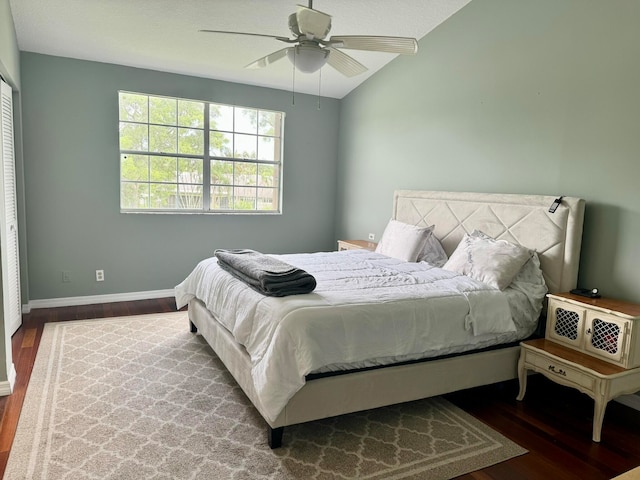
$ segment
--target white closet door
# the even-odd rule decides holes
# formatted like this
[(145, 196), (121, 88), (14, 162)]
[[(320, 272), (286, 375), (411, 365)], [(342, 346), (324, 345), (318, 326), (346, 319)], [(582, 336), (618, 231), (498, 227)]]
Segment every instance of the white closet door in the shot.
[(6, 333), (11, 336), (22, 324), (21, 312), (20, 281), (18, 243), (17, 206), (15, 164), (12, 96), (12, 88), (0, 80), (1, 94), (1, 109), (2, 115), (0, 125), (2, 144), (1, 156), (2, 160), (2, 182), (0, 182), (0, 211), (2, 218), (0, 225), (0, 252), (2, 275), (2, 287), (4, 318)]

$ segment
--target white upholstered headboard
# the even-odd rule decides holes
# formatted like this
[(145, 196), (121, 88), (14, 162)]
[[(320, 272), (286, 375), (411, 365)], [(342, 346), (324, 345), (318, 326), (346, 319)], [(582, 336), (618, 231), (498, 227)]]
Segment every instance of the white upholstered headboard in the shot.
[(585, 204), (583, 198), (563, 197), (560, 205), (554, 213), (548, 211), (556, 197), (539, 195), (499, 194), (460, 192), (425, 191), (400, 190), (395, 192), (393, 218), (402, 222), (420, 226), (435, 225), (434, 232), (449, 256), (453, 252), (465, 233), (470, 233), (476, 229), (496, 238), (525, 246), (536, 251), (539, 256), (547, 287), (551, 293), (568, 291), (576, 287), (579, 263)]

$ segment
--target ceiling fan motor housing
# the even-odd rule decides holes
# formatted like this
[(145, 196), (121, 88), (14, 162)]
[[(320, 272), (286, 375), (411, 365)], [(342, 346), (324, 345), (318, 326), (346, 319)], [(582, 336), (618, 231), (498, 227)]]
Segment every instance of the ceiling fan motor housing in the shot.
[(289, 15), (288, 20), (289, 28), (291, 32), (295, 37), (306, 36), (310, 39), (324, 39), (329, 33), (331, 29), (331, 21), (329, 16), (320, 12), (316, 12), (322, 15), (323, 23), (314, 23), (311, 27), (312, 33), (308, 31), (302, 31), (300, 28), (300, 24), (298, 18), (299, 13), (293, 13)]
[(289, 15), (288, 22), (290, 31), (291, 31), (294, 36), (298, 37), (302, 34), (301, 33), (299, 29), (297, 18), (297, 15), (298, 14), (294, 13)]

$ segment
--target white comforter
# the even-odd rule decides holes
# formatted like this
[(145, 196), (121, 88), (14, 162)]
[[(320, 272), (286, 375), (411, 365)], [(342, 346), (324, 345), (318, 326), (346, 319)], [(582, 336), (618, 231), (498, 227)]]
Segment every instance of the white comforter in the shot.
[(274, 421), (288, 401), (304, 384), (306, 375), (332, 366), (346, 364), (389, 363), (397, 359), (418, 358), (432, 356), (443, 349), (448, 352), (469, 350), (475, 343), (480, 346), (510, 339), (516, 331), (506, 294), (470, 278), (422, 263), (407, 263), (371, 252), (349, 251), (275, 256), (316, 276), (317, 287), (313, 293), (279, 298), (263, 296), (218, 267), (215, 257), (203, 260), (175, 290), (177, 306), (181, 308), (196, 296), (246, 349), (251, 358), (253, 382), (267, 419)]

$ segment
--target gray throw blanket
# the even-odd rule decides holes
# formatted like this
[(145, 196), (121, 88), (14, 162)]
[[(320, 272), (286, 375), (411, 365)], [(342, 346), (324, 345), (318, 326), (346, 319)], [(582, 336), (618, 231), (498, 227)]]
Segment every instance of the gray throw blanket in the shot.
[(314, 277), (305, 271), (273, 257), (253, 250), (245, 249), (224, 250), (219, 249), (214, 252), (220, 267), (245, 283), (260, 293), (270, 296), (283, 296), (310, 293), (316, 288), (316, 281)]

